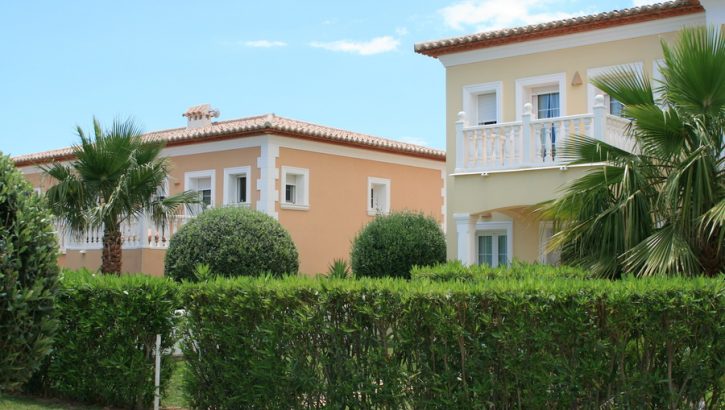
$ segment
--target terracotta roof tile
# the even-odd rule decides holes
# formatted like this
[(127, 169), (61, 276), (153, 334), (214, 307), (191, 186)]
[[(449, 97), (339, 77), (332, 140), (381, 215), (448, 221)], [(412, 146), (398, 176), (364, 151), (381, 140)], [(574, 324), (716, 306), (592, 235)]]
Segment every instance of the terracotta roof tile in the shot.
[(511, 43), (580, 32), (627, 24), (700, 12), (704, 10), (698, 0), (680, 0), (659, 3), (583, 16), (514, 28), (510, 28), (414, 44), (415, 52), (433, 57), (446, 54), (507, 44)]
[[(436, 149), (334, 128), (286, 118), (270, 114), (233, 120), (214, 122), (209, 126), (191, 129), (185, 128), (171, 129), (144, 134), (143, 138), (152, 141), (165, 141), (169, 146), (203, 142), (212, 140), (264, 134), (280, 134), (288, 136), (361, 147), (413, 156), (422, 157), (437, 160), (445, 160), (445, 152)], [(13, 157), (14, 162), (19, 166), (43, 163), (71, 158), (73, 154), (73, 147), (59, 149)]]

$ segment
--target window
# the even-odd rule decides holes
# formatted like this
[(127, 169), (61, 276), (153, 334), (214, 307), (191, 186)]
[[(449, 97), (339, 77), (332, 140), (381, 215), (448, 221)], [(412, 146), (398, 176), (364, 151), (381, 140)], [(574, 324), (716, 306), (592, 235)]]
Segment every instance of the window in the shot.
[(509, 264), (508, 251), (508, 238), (505, 231), (499, 232), (484, 232), (478, 236), (478, 264), (486, 264), (492, 267)]
[(388, 214), (390, 211), (390, 180), (381, 178), (369, 177), (368, 180), (367, 210), (369, 215), (373, 215)]
[(588, 112), (593, 112), (594, 102), (595, 97), (600, 94), (604, 96), (604, 104), (608, 114), (623, 117), (623, 109), (624, 107), (622, 103), (591, 84), (591, 80), (599, 76), (607, 75), (609, 73), (618, 72), (624, 70), (633, 70), (641, 74), (643, 71), (643, 66), (641, 62), (634, 63), (612, 66), (592, 68), (587, 70), (588, 83)]
[(489, 83), (470, 85), (463, 87), (463, 110), (466, 114), (466, 120), (469, 126), (478, 125), (491, 125), (501, 122), (501, 113), (499, 108), (502, 104), (501, 100), (502, 94), (502, 82), (492, 82)]
[(42, 190), (41, 187), (34, 187), (33, 190), (35, 194), (40, 195), (42, 194)]
[(553, 222), (549, 221), (541, 221), (539, 229), (539, 259), (541, 263), (552, 265), (558, 265), (560, 260), (560, 250), (549, 251), (548, 247), (550, 242), (554, 234)]
[(185, 190), (197, 191), (201, 203), (191, 207), (194, 214), (201, 212), (206, 209), (214, 206), (215, 202), (214, 196), (215, 176), (215, 170), (206, 170), (204, 171), (195, 171), (185, 173)]
[(498, 123), (497, 122), (496, 93), (488, 93), (486, 94), (481, 94), (477, 96), (478, 101), (478, 110), (477, 125), (490, 125)]
[(309, 208), (309, 170), (300, 168), (286, 167), (282, 166), (281, 197), (281, 207), (285, 209), (297, 209), (304, 210)]
[(516, 113), (517, 120), (521, 120), (524, 106), (527, 102), (532, 105), (532, 112), (537, 119), (561, 117), (566, 115), (566, 73), (558, 73), (554, 74), (534, 77), (522, 78), (516, 80)]
[(557, 89), (557, 87), (543, 87), (539, 88), (535, 88), (531, 90), (532, 104), (537, 119), (554, 118), (560, 116), (560, 94)]
[(223, 198), (225, 206), (250, 206), (250, 191), (251, 187), (250, 182), (251, 178), (250, 176), (251, 166), (246, 166), (244, 167), (226, 168), (224, 171), (225, 181)]

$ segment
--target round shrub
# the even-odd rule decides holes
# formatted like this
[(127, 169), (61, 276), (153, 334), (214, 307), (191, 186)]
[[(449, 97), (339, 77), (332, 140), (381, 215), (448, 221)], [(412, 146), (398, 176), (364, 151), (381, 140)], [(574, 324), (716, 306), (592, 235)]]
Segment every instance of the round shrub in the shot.
[(165, 261), (165, 274), (177, 280), (187, 279), (196, 280), (194, 273), (197, 266), (208, 265), (208, 270), (216, 275), (230, 277), (269, 274), (277, 275), (297, 273), (299, 266), (297, 249), (287, 231), (273, 218), (261, 212), (244, 208), (228, 208), (212, 209), (204, 212), (184, 225), (171, 239)]
[(53, 310), (59, 270), (57, 264), (57, 243), (51, 222), (52, 218), (41, 198), (34, 193), (30, 185), (16, 168), (10, 158), (0, 154), (0, 390), (14, 390), (20, 387), (40, 365), (44, 357), (49, 353), (56, 324)]
[(410, 278), (410, 270), (415, 265), (430, 265), (444, 262), (446, 258), (446, 247), (443, 233), (435, 220), (422, 214), (410, 212), (401, 212), (378, 217), (368, 224), (355, 238), (352, 246), (351, 259), (353, 272), (356, 276), (377, 277), (390, 276), (395, 277)]

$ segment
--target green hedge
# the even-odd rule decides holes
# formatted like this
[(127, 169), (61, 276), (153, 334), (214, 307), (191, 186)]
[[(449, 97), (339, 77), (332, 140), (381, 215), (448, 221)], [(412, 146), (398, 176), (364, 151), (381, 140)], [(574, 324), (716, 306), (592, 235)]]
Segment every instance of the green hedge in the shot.
[[(92, 275), (86, 272), (64, 272), (57, 302), (60, 324), (49, 359), (41, 371), (35, 375), (28, 388), (33, 392), (62, 397), (84, 402), (96, 403), (134, 409), (149, 408), (153, 402), (154, 392), (154, 354), (156, 334), (162, 334), (162, 349), (169, 349), (175, 341), (172, 331), (175, 324), (174, 311), (178, 306), (177, 285), (169, 279), (139, 275), (118, 277), (114, 276)], [(167, 352), (162, 358), (162, 392), (170, 376), (172, 368), (171, 358)]]
[(721, 397), (725, 384), (725, 287), (722, 280), (652, 279), (609, 281), (566, 279), (535, 279), (437, 283), (429, 281), (377, 280), (322, 280), (294, 277), (280, 280), (243, 278), (182, 285), (182, 297), (189, 313), (186, 330), (191, 342), (184, 347), (189, 368), (185, 387), (193, 408), (235, 409), (240, 408), (452, 408), (658, 408), (695, 406), (704, 399), (709, 409), (722, 405)]
[(484, 280), (505, 279), (540, 279), (544, 280), (569, 278), (574, 279), (585, 279), (594, 278), (591, 273), (578, 268), (563, 266), (554, 267), (549, 265), (526, 263), (515, 261), (509, 266), (491, 267), (487, 265), (475, 265), (467, 266), (458, 261), (454, 261), (432, 266), (416, 266), (411, 269), (411, 279), (416, 280), (427, 280), (439, 282), (452, 281), (472, 282)]

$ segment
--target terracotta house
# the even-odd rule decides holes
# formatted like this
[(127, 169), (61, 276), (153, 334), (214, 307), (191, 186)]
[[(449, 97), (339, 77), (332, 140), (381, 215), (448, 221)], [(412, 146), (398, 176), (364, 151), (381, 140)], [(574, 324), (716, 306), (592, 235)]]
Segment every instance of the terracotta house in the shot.
[[(445, 227), (445, 153), (439, 150), (281, 117), (271, 114), (226, 121), (211, 121), (220, 114), (208, 105), (192, 107), (183, 114), (187, 119), (187, 127), (153, 132), (143, 135), (148, 140), (162, 140), (167, 142), (162, 154), (171, 160), (172, 169), (164, 190), (173, 194), (186, 190), (197, 190), (204, 204), (199, 208), (230, 206), (244, 206), (264, 212), (277, 219), (290, 233), (300, 253), (300, 272), (307, 274), (323, 273), (335, 258), (348, 259), (351, 241), (357, 232), (376, 215), (396, 210), (416, 210), (432, 216)], [(123, 226), (123, 269), (127, 272), (142, 272), (155, 275), (162, 275), (165, 252), (172, 234), (193, 214), (183, 214), (163, 229), (142, 218)], [(86, 267), (93, 269), (100, 267), (102, 231), (98, 230), (77, 236), (59, 233), (61, 250), (60, 265), (71, 268)], [(72, 161), (72, 150), (68, 148), (15, 157), (14, 161), (39, 193), (45, 191), (52, 183), (37, 166), (55, 161)]]

